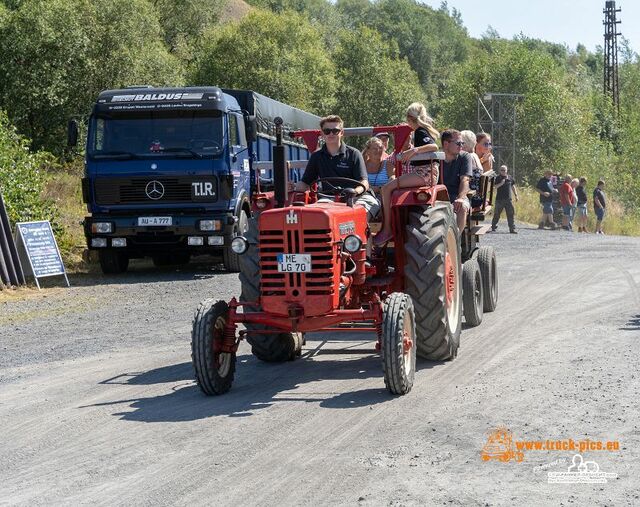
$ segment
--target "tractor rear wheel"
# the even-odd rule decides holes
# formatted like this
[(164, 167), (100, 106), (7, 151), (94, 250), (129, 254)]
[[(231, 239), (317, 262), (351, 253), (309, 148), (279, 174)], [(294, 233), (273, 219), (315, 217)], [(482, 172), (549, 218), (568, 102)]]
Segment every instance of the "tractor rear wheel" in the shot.
[(489, 246), (483, 246), (478, 249), (477, 259), (482, 278), (483, 286), (484, 301), (483, 306), (484, 312), (493, 312), (497, 306), (498, 294), (498, 279), (496, 255), (493, 247)]
[(447, 202), (438, 202), (432, 207), (414, 207), (409, 212), (405, 246), (405, 281), (406, 291), (412, 298), (415, 310), (417, 349), (418, 356), (433, 360), (447, 360), (456, 357), (459, 345), (462, 314), (462, 298), (460, 237), (451, 204)]
[(201, 303), (194, 316), (192, 334), (192, 360), (196, 376), (197, 384), (206, 395), (218, 395), (227, 392), (231, 387), (234, 377), (236, 362), (236, 353), (220, 352), (224, 337), (224, 329), (228, 316), (228, 306), (225, 301), (209, 299)]
[(416, 344), (414, 310), (411, 298), (408, 294), (400, 293), (393, 293), (386, 298), (384, 307), (381, 351), (385, 385), (392, 394), (404, 395), (411, 390), (414, 380), (416, 360)]
[(484, 294), (483, 287), (483, 282), (478, 262), (474, 259), (469, 259), (464, 263), (462, 276), (463, 292), (463, 303), (464, 315), (466, 324), (473, 327), (477, 326), (482, 322), (483, 314), (483, 298)]
[[(263, 334), (256, 332), (266, 327), (253, 324), (244, 324), (248, 331), (247, 340), (252, 348), (252, 353), (259, 359), (266, 362), (282, 362), (294, 359), (302, 353), (303, 338), (301, 333), (291, 333), (287, 332)], [(239, 256), (240, 260), (240, 272), (239, 277), (241, 284), (240, 302), (255, 302), (259, 300), (260, 292), (260, 275), (258, 230), (257, 219), (251, 218), (245, 236), (249, 244), (249, 249), (244, 254)], [(245, 306), (243, 310), (246, 314), (262, 310), (257, 306)]]

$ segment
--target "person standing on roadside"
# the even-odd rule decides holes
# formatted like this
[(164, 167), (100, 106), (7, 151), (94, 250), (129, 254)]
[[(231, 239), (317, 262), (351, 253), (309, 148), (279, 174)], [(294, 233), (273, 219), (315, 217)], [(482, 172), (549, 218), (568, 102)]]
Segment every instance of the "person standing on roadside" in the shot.
[(577, 214), (578, 232), (588, 232), (586, 227), (587, 223), (587, 195), (585, 190), (587, 181), (585, 177), (581, 177), (578, 186), (576, 187), (577, 203)]
[(536, 190), (540, 195), (540, 202), (542, 209), (542, 214), (538, 229), (544, 229), (545, 225), (548, 223), (552, 230), (557, 228), (553, 218), (553, 194), (555, 190), (550, 182), (553, 174), (551, 170), (546, 170), (543, 177), (538, 182), (536, 186)]
[(512, 194), (518, 202), (518, 195), (514, 179), (508, 173), (508, 169), (506, 165), (500, 166), (499, 174), (495, 181), (496, 194), (494, 216), (493, 215), (491, 230), (496, 232), (498, 223), (500, 219), (503, 209), (506, 213), (510, 234), (517, 234), (514, 218), (515, 212), (512, 200)]
[(603, 180), (599, 180), (596, 187), (593, 192), (594, 208), (597, 220), (596, 225), (596, 229), (595, 233), (598, 234), (603, 235), (602, 226), (602, 222), (605, 214), (606, 206), (606, 198), (604, 190), (605, 183)]
[(573, 189), (571, 185), (572, 177), (569, 173), (564, 177), (564, 181), (560, 187), (559, 191), (560, 203), (563, 209), (562, 228), (567, 231), (571, 230), (571, 217), (574, 199), (573, 193)]

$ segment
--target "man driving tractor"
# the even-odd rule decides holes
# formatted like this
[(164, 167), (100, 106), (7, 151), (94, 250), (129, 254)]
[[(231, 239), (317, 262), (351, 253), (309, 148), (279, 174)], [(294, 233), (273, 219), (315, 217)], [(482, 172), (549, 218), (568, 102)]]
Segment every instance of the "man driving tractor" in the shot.
[(342, 186), (353, 189), (356, 196), (355, 203), (363, 206), (367, 212), (367, 217), (369, 221), (377, 216), (380, 210), (380, 205), (376, 197), (370, 192), (367, 173), (364, 161), (360, 151), (343, 143), (343, 121), (339, 116), (333, 115), (321, 119), (320, 126), (325, 143), (323, 147), (311, 154), (301, 181), (296, 182), (295, 191), (305, 191), (309, 189), (311, 184), (322, 178), (346, 178), (358, 181), (360, 184), (345, 182)]

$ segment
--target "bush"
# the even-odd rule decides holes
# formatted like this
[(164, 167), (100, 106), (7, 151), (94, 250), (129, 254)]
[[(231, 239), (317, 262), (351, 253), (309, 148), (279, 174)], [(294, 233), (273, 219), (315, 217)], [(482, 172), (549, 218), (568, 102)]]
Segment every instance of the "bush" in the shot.
[(9, 123), (6, 113), (0, 109), (0, 191), (3, 195), (11, 223), (39, 220), (50, 220), (55, 227), (58, 214), (54, 203), (47, 199), (42, 199), (42, 195), (47, 179), (45, 168), (54, 163), (54, 158), (49, 153), (43, 152), (30, 153), (29, 148), (30, 142), (18, 134), (14, 126)]

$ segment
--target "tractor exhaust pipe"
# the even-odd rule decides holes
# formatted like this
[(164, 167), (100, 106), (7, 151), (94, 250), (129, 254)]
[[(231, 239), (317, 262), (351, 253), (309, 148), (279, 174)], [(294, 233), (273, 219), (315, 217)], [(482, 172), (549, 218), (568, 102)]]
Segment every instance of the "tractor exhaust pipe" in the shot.
[(288, 172), (286, 169), (286, 160), (285, 147), (283, 144), (283, 119), (277, 116), (274, 120), (276, 136), (276, 143), (272, 150), (273, 157), (273, 168), (274, 194), (277, 208), (284, 207), (287, 195), (288, 179)]

